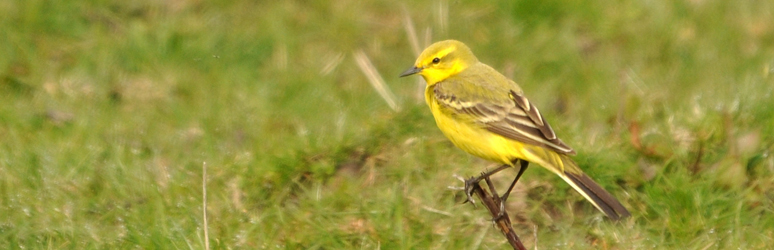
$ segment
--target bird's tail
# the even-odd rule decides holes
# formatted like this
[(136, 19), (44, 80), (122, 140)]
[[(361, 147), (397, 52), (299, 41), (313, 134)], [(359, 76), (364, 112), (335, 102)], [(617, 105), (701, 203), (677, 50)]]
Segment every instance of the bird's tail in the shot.
[(614, 197), (583, 172), (569, 156), (560, 154), (543, 148), (537, 149), (527, 149), (527, 151), (540, 160), (534, 159), (529, 161), (537, 163), (558, 175), (598, 209), (614, 220), (630, 216), (628, 210)]

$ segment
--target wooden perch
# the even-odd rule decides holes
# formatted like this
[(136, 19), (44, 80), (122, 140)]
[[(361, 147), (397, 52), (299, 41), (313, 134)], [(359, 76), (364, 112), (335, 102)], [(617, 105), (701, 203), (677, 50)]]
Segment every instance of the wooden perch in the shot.
[[(480, 182), (473, 185), (473, 191), (479, 198), (495, 220), (496, 225), (501, 231), (513, 248), (517, 250), (527, 250), (513, 230), (511, 222), (507, 211), (501, 211), (500, 200), (500, 196), (493, 196), (482, 187)], [(491, 193), (496, 195), (497, 193), (494, 186), (489, 177), (486, 177), (485, 180)], [(502, 216), (498, 215), (502, 214)]]

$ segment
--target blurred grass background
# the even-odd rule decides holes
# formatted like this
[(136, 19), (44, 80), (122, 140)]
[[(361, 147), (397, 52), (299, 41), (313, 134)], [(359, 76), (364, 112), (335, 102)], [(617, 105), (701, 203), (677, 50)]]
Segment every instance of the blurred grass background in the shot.
[[(481, 60), (518, 81), (562, 137), (579, 152), (576, 159), (587, 172), (632, 210), (632, 219), (613, 224), (556, 177), (537, 167), (527, 172), (507, 205), (524, 244), (545, 249), (765, 249), (774, 242), (774, 125), (774, 4), (770, 1), (473, 1), (420, 1), (398, 5), (392, 1), (200, 1), (196, 0), (82, 1), (9, 0), (0, 4), (0, 247), (12, 249), (203, 249), (202, 162), (207, 162), (209, 235), (212, 249), (499, 249), (508, 247), (483, 208), (460, 204), (461, 194), (446, 187), (462, 185), (453, 175), (472, 176), (491, 166), (455, 148), (439, 132), (418, 91), (418, 79), (396, 77), (413, 63), (417, 52), (433, 41), (456, 38), (468, 44)], [(396, 96), (400, 109), (393, 111), (373, 88), (355, 61), (354, 52), (362, 50)], [(508, 182), (515, 172), (498, 175), (499, 183)]]

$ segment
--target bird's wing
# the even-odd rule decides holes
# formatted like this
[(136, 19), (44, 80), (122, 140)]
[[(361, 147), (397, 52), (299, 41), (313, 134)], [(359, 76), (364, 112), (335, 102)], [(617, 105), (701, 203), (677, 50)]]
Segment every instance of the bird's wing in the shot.
[[(549, 148), (559, 153), (571, 155), (575, 154), (574, 150), (559, 139), (551, 127), (542, 116), (539, 111), (523, 94), (516, 84), (506, 78), (498, 79), (491, 79), (473, 76), (464, 78), (456, 77), (435, 84), (434, 93), (437, 102), (451, 112), (473, 122), (498, 135), (525, 143)], [(502, 81), (511, 85), (505, 84)]]

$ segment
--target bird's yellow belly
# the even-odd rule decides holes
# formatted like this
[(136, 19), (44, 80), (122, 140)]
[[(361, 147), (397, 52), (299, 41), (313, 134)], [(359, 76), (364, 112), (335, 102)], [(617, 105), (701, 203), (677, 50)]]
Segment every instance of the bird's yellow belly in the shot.
[(521, 151), (520, 143), (508, 139), (488, 131), (472, 122), (453, 118), (450, 114), (443, 112), (436, 102), (429, 103), (431, 109), (439, 128), (454, 145), (466, 152), (484, 159), (504, 164), (512, 165), (512, 161), (517, 158), (525, 159)]

